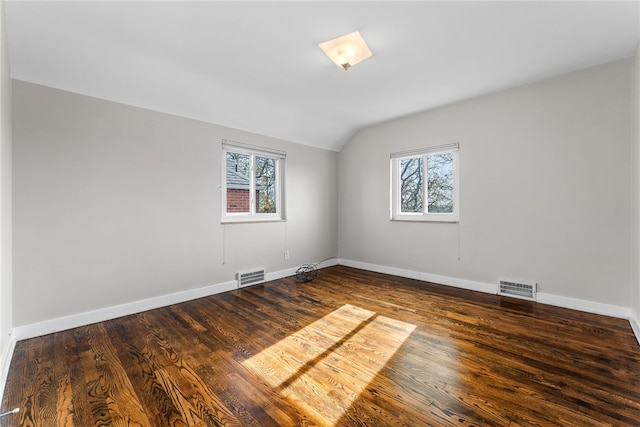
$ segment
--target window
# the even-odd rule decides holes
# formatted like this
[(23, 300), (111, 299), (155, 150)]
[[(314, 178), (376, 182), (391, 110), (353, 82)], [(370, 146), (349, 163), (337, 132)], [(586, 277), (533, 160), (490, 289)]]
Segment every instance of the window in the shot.
[(222, 146), (223, 150), (223, 203), (222, 222), (247, 222), (284, 220), (283, 173), (286, 153), (279, 151), (223, 140)]
[(459, 217), (458, 188), (458, 155), (459, 143), (454, 143), (440, 146), (391, 154), (391, 220), (453, 222), (457, 222)]

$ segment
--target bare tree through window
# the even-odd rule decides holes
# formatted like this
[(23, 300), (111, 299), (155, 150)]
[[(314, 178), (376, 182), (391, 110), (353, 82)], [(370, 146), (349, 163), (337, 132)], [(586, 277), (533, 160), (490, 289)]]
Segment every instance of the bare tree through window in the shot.
[(427, 193), (428, 203), (427, 208), (429, 213), (453, 213), (453, 191), (454, 187), (453, 176), (453, 153), (443, 153), (445, 154), (432, 155), (427, 157), (427, 181), (428, 179)]
[[(426, 192), (427, 202), (427, 213), (453, 213), (453, 191), (454, 187), (453, 174), (453, 153), (448, 153), (426, 156), (427, 184)], [(424, 211), (424, 166), (423, 157), (412, 158), (400, 160), (400, 205), (402, 213), (419, 213)]]
[(261, 213), (276, 213), (276, 160), (274, 159), (256, 156), (255, 161), (255, 172), (256, 204), (256, 212)]
[(422, 158), (413, 158), (400, 161), (400, 167), (401, 187), (400, 191), (401, 199), (401, 212), (422, 212), (423, 206), (423, 183)]

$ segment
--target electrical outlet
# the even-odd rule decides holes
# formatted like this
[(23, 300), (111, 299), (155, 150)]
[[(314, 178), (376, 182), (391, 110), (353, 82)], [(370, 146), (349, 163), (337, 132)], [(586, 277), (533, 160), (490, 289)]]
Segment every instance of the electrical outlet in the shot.
[(287, 249), (284, 253), (284, 259), (287, 260), (290, 258), (289, 252)]

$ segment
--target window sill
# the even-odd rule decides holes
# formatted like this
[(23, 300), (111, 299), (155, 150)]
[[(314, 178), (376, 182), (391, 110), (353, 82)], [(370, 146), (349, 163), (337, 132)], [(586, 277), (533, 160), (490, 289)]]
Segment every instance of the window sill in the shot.
[(255, 218), (225, 218), (221, 220), (221, 224), (236, 224), (257, 223), (280, 222), (286, 222), (286, 218), (267, 218), (263, 219)]
[(396, 222), (411, 222), (434, 223), (453, 223), (451, 224), (459, 223), (459, 217), (445, 217), (447, 216), (429, 217), (421, 216), (417, 215), (419, 216), (395, 217), (390, 218), (391, 221)]

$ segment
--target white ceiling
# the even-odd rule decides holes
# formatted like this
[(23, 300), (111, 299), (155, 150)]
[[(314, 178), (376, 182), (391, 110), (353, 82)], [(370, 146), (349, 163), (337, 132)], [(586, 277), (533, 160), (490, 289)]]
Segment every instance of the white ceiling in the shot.
[[(640, 37), (640, 2), (314, 2), (107, 2), (5, 1), (5, 15), (12, 78), (271, 136), (338, 151), (359, 129), (374, 123), (631, 56)], [(373, 56), (345, 72), (332, 63), (316, 45), (321, 42), (359, 30), (373, 52)]]

